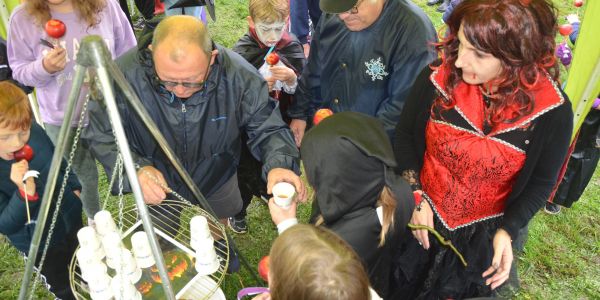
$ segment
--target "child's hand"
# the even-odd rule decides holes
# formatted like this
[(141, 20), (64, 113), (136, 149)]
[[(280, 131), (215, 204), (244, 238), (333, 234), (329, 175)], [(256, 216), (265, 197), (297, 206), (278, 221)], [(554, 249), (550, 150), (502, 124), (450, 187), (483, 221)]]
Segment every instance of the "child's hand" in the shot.
[[(29, 169), (27, 160), (21, 160), (21, 161), (13, 163), (11, 167), (10, 179), (17, 187), (21, 189), (23, 185), (22, 181), (25, 174)], [(26, 181), (26, 188), (25, 192), (29, 195), (35, 195), (35, 182), (33, 177), (29, 177)]]
[(295, 73), (292, 69), (287, 67), (283, 65), (278, 65), (276, 66), (272, 66), (268, 69), (271, 71), (273, 79), (279, 80), (286, 83), (288, 86), (292, 86), (296, 83), (297, 77)]
[(44, 68), (48, 73), (52, 74), (61, 71), (65, 68), (66, 64), (66, 55), (67, 53), (65, 49), (60, 47), (55, 47), (49, 51), (43, 59), (42, 63)]

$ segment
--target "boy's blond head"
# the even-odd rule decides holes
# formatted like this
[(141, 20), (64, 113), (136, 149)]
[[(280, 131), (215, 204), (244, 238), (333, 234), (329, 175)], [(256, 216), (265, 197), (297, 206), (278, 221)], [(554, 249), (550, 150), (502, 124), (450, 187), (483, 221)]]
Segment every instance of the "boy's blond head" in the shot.
[(249, 0), (249, 10), (250, 16), (254, 22), (266, 22), (268, 23), (285, 21), (288, 17), (290, 12), (289, 9), (289, 4), (288, 0)]

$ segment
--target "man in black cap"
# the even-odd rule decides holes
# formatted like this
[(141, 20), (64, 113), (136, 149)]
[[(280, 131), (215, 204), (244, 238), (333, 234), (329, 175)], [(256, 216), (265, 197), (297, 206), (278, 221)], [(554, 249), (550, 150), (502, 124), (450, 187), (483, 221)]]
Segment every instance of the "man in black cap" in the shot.
[(293, 121), (290, 125), (299, 146), (308, 122), (319, 108), (329, 108), (335, 112), (346, 111), (354, 111), (371, 115), (382, 121), (387, 134), (391, 138), (405, 99), (418, 72), (436, 57), (431, 43), (436, 41), (436, 32), (426, 14), (409, 0), (320, 0), (320, 6), (324, 13), (314, 33), (307, 65), (302, 74), (295, 100), (288, 112)]

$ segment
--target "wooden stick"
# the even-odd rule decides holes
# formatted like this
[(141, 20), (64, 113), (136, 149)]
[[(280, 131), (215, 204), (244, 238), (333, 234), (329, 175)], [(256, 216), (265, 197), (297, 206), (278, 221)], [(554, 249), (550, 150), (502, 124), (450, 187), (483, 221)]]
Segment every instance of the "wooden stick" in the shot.
[(409, 222), (408, 227), (412, 230), (419, 230), (423, 229), (428, 231), (434, 235), (441, 244), (450, 247), (453, 252), (455, 252), (458, 257), (461, 261), (465, 268), (467, 265), (467, 263), (462, 255), (454, 246), (450, 240), (446, 240), (434, 229), (428, 226), (424, 225), (420, 225), (410, 224)]

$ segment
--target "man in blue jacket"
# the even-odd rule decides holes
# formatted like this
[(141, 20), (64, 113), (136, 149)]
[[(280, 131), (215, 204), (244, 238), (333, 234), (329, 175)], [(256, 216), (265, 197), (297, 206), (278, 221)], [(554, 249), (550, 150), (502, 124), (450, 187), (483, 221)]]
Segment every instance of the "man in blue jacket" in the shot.
[(288, 113), (293, 119), (291, 125), (297, 145), (300, 145), (307, 123), (319, 108), (329, 108), (335, 112), (346, 111), (355, 111), (374, 116), (383, 122), (387, 134), (391, 138), (406, 96), (418, 72), (436, 57), (431, 43), (436, 41), (436, 33), (430, 20), (422, 10), (408, 0), (320, 0), (320, 7), (325, 12), (315, 30), (311, 46), (307, 65), (302, 73), (295, 101)]

